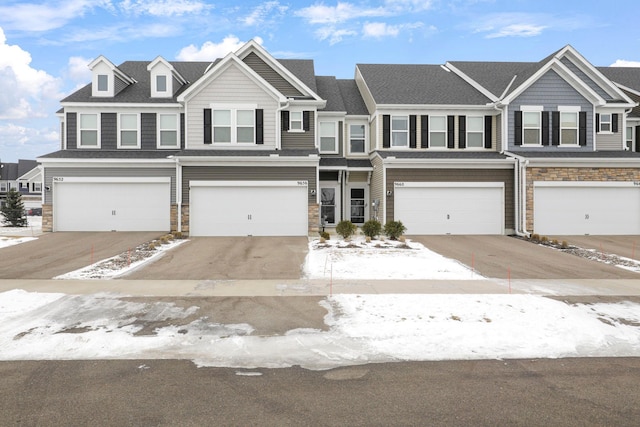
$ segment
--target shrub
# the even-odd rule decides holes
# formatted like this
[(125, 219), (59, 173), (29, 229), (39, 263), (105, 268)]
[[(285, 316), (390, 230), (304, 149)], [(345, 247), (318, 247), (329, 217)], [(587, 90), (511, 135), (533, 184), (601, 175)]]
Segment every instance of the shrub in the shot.
[(568, 244), (567, 241), (562, 241), (561, 246), (562, 249), (566, 249), (568, 248)]
[(322, 239), (326, 240), (330, 240), (330, 234), (328, 232), (324, 231), (320, 231), (319, 234)]
[(539, 242), (540, 240), (540, 235), (535, 233), (530, 235), (530, 240), (534, 242)]
[(396, 240), (406, 231), (406, 227), (402, 223), (401, 221), (390, 221), (385, 224), (384, 229), (384, 233), (392, 240)]
[(355, 234), (357, 230), (357, 226), (348, 220), (343, 220), (338, 223), (336, 227), (336, 233), (343, 237), (344, 239), (348, 239), (351, 236)]
[(540, 240), (541, 240), (541, 243), (546, 244), (548, 244), (549, 240), (550, 239), (546, 236), (542, 236)]
[(182, 232), (174, 231), (176, 232), (172, 232), (172, 234), (175, 240), (176, 239), (182, 239), (183, 237), (183, 236)]
[(362, 229), (364, 235), (374, 240), (382, 231), (382, 225), (379, 221), (375, 220), (369, 220), (363, 224)]
[(4, 223), (8, 224), (13, 227), (25, 227), (28, 225), (26, 216), (25, 215), (24, 206), (21, 195), (18, 191), (13, 188), (10, 188), (6, 195), (6, 199), (5, 203), (0, 210), (4, 217)]

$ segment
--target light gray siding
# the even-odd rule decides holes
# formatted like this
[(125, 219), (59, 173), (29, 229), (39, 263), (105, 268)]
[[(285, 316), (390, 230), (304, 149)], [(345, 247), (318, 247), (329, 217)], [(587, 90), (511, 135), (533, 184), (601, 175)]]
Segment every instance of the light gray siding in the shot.
[(313, 112), (309, 112), (309, 131), (301, 132), (297, 132), (281, 131), (281, 143), (282, 149), (315, 149), (315, 118)]
[[(111, 167), (95, 167), (88, 167), (77, 168), (67, 167), (47, 167), (44, 171), (44, 187), (53, 188), (52, 182), (54, 177), (134, 177), (138, 178), (145, 177), (171, 177), (171, 203), (176, 204), (176, 187), (175, 166), (165, 168), (157, 167), (142, 168), (140, 167), (133, 168)], [(52, 191), (45, 191), (45, 204), (52, 204)], [(139, 196), (144, 198), (144, 193)]]
[(232, 64), (214, 80), (211, 81), (189, 100), (186, 105), (187, 144), (189, 149), (204, 149), (215, 148), (215, 145), (204, 144), (204, 108), (210, 108), (212, 103), (243, 104), (256, 104), (258, 109), (263, 109), (264, 119), (264, 144), (259, 148), (270, 149), (275, 149), (276, 121), (281, 119), (276, 110), (278, 106), (276, 99), (241, 71), (236, 64)]
[(609, 94), (589, 77), (572, 62), (566, 57), (563, 57), (560, 61), (576, 75), (593, 90), (600, 96), (606, 100), (611, 100), (612, 98)]
[(259, 57), (259, 56), (252, 52), (243, 60), (247, 65), (284, 95), (288, 97), (301, 97), (303, 94)]
[(493, 129), (492, 142), (492, 146), (495, 147), (496, 151), (501, 152), (503, 147), (502, 128), (502, 116), (493, 116)]
[[(556, 146), (530, 147), (514, 145), (515, 117), (514, 112), (520, 110), (522, 106), (543, 106), (544, 111), (558, 111), (558, 106), (579, 106), (582, 111), (586, 112), (587, 126), (587, 144), (580, 150), (593, 151), (593, 105), (554, 71), (550, 70), (534, 83), (524, 92), (513, 100), (509, 106), (508, 111), (508, 127), (509, 131), (508, 144), (508, 149), (516, 149), (520, 151), (532, 150), (535, 151), (553, 151), (559, 148)], [(552, 126), (550, 124), (549, 131), (551, 139)]]
[(625, 134), (625, 130), (622, 124), (622, 119), (624, 114), (623, 110), (618, 113), (618, 132), (614, 133), (596, 133), (596, 146), (597, 150), (608, 151), (619, 151), (623, 150), (624, 144)]
[(189, 193), (190, 183), (192, 180), (229, 181), (294, 181), (303, 180), (308, 181), (308, 200), (310, 204), (316, 203), (316, 196), (311, 194), (311, 190), (317, 190), (316, 175), (316, 169), (313, 167), (234, 167), (226, 166), (220, 167), (191, 166), (182, 168), (182, 202), (189, 205)]

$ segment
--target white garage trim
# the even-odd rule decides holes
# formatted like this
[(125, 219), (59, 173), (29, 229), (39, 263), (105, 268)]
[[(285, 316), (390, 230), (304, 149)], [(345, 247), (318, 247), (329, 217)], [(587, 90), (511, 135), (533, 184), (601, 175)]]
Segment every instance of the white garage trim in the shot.
[(504, 234), (504, 182), (394, 182), (395, 193), (394, 202), (394, 218), (401, 221), (407, 228), (407, 234), (427, 235), (434, 234)]
[(125, 177), (58, 177), (54, 176), (52, 179), (54, 184), (63, 182), (72, 183), (171, 183), (171, 177), (133, 177), (129, 178)]
[(534, 181), (534, 226), (533, 231), (538, 234), (547, 235), (613, 235), (640, 234), (640, 183), (633, 181)]
[(191, 181), (189, 199), (189, 235), (196, 236), (306, 236), (308, 232), (308, 181)]

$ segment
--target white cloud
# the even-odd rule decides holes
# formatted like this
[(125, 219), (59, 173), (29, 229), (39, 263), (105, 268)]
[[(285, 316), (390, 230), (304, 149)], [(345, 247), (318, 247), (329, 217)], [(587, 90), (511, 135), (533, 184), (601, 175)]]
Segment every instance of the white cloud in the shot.
[(430, 0), (385, 0), (385, 7), (390, 9), (396, 13), (410, 13), (423, 11), (427, 10), (431, 8), (433, 2)]
[(2, 161), (13, 162), (19, 159), (34, 159), (39, 156), (59, 149), (59, 134), (56, 130), (45, 128), (26, 127), (12, 123), (8, 123), (4, 124), (0, 121), (0, 153), (2, 153)]
[(281, 17), (288, 10), (288, 6), (281, 5), (279, 1), (269, 1), (258, 6), (247, 16), (240, 20), (245, 26), (263, 26), (268, 22), (270, 22), (277, 18)]
[(80, 43), (96, 41), (105, 41), (126, 42), (132, 40), (151, 38), (163, 38), (176, 36), (180, 34), (182, 30), (179, 24), (175, 23), (165, 23), (135, 24), (124, 23), (100, 28), (91, 28), (79, 29), (69, 33), (62, 37), (61, 41), (64, 43)]
[[(194, 45), (190, 45), (182, 48), (176, 57), (176, 59), (184, 61), (212, 61), (218, 58), (222, 58), (231, 52), (235, 52), (247, 42), (242, 41), (237, 37), (233, 35), (228, 35), (220, 43), (216, 43), (209, 41), (206, 42), (199, 48)], [(258, 44), (262, 45), (263, 41), (261, 38), (257, 37), (254, 39)]]
[[(401, 31), (404, 30), (420, 28), (424, 26), (424, 24), (419, 22), (417, 23), (411, 23), (395, 25), (391, 25), (381, 22), (376, 22), (372, 23), (364, 23), (362, 31), (363, 37), (371, 38), (394, 37), (398, 36)], [(434, 27), (430, 27), (431, 32)]]
[(390, 15), (391, 11), (383, 7), (373, 8), (367, 8), (355, 5), (351, 3), (338, 2), (335, 6), (329, 6), (319, 3), (313, 5), (296, 11), (295, 15), (303, 18), (312, 24), (336, 24), (363, 17), (373, 17), (386, 16)]
[(529, 37), (536, 36), (542, 33), (543, 30), (547, 28), (547, 27), (543, 25), (523, 24), (512, 24), (499, 29), (496, 31), (491, 33), (486, 36), (488, 38), (515, 37)]
[(110, 4), (108, 0), (103, 1), (81, 0), (68, 0), (59, 2), (45, 2), (40, 4), (32, 3), (18, 3), (2, 6), (0, 6), (0, 23), (3, 28), (22, 31), (46, 31), (62, 27), (75, 18), (81, 17), (88, 11), (97, 6), (107, 7)]
[(187, 14), (195, 14), (200, 13), (212, 7), (205, 2), (197, 0), (125, 0), (119, 3), (119, 7), (127, 13), (137, 14), (145, 14), (162, 17), (179, 16)]
[(609, 66), (613, 67), (640, 67), (640, 61), (634, 61), (618, 59), (614, 63)]
[(321, 40), (329, 40), (330, 45), (333, 45), (342, 41), (344, 37), (355, 36), (359, 33), (357, 31), (345, 29), (337, 29), (332, 26), (325, 26), (318, 29), (315, 33), (317, 37)]
[(549, 28), (552, 18), (548, 16), (541, 14), (509, 13), (501, 13), (484, 16), (472, 24), (474, 32), (479, 33), (486, 33), (485, 38), (518, 37), (529, 37), (541, 34), (543, 30)]
[(46, 115), (45, 110), (41, 109), (42, 104), (59, 99), (62, 95), (60, 91), (61, 81), (42, 70), (38, 70), (31, 67), (32, 58), (29, 52), (25, 51), (18, 46), (8, 44), (2, 28), (0, 28), (0, 73), (2, 77), (0, 81), (0, 119), (12, 119)]

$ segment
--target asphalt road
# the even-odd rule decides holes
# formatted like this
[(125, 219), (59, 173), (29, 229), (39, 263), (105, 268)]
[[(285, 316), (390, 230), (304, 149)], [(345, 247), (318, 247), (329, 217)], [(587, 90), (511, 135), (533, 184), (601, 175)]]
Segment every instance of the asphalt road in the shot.
[(57, 426), (82, 425), (105, 426), (200, 426), (208, 425), (315, 426), (386, 426), (390, 425), (469, 426), (530, 426), (551, 425), (574, 426), (637, 426), (640, 419), (640, 358), (572, 359), (395, 363), (355, 366), (326, 371), (310, 371), (299, 368), (242, 370), (223, 368), (198, 368), (189, 361), (161, 360), (97, 361), (29, 361), (0, 363), (0, 425)]

